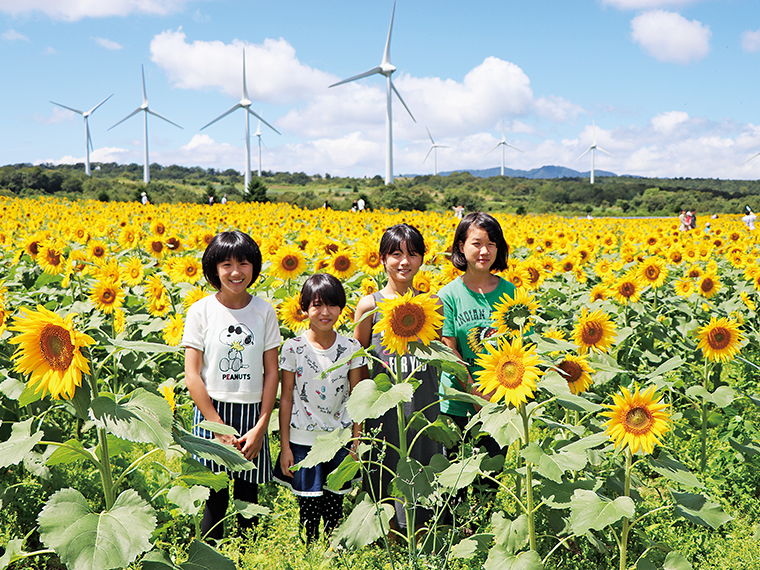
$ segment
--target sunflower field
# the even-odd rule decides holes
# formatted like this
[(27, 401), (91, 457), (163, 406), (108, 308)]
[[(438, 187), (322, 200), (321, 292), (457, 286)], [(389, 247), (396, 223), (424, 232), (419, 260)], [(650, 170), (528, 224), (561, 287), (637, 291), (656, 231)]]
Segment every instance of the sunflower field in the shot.
[[(683, 233), (676, 219), (579, 219), (498, 214), (509, 248), (509, 268), (500, 274), (518, 289), (495, 308), (491, 326), (472, 341), (484, 345), (483, 371), (474, 381), (493, 401), (446, 389), (440, 397), (472, 402), (479, 410), (463, 431), (442, 416), (433, 423), (418, 415), (399, 423), (402, 430), (424, 431), (448, 447), (464, 444), (455, 461), (439, 456), (423, 466), (402, 453), (393, 486), (412, 523), (415, 506), (431, 510), (437, 523), (388, 534), (393, 506), (355, 490), (344, 503), (345, 521), (331, 536), (307, 547), (299, 539), (297, 503), (283, 488), (266, 485), (257, 504), (235, 502), (231, 511), (259, 519), (253, 531), (240, 537), (230, 517), (228, 539), (211, 546), (200, 535), (200, 519), (208, 490), (226, 487), (228, 477), (205, 470), (191, 455), (211, 458), (233, 470), (250, 467), (235, 449), (191, 435), (191, 401), (184, 385), (184, 357), (180, 345), (187, 307), (211, 293), (199, 262), (206, 246), (217, 232), (237, 228), (254, 237), (264, 256), (262, 274), (250, 291), (276, 307), (283, 338), (296, 335), (309, 324), (297, 301), (302, 282), (312, 273), (330, 272), (343, 282), (348, 300), (338, 331), (351, 337), (355, 304), (387, 282), (377, 248), (385, 228), (405, 221), (421, 230), (428, 248), (414, 287), (433, 294), (459, 274), (447, 259), (458, 220), (451, 213), (382, 211), (357, 213), (301, 209), (284, 204), (170, 205), (0, 198), (0, 547), (0, 568), (144, 569), (237, 568), (376, 568), (667, 569), (760, 567), (760, 325), (760, 234), (748, 231), (738, 218), (722, 217)], [(412, 398), (413, 379), (391, 372), (360, 383), (348, 403), (353, 419), (376, 417)], [(390, 346), (460, 376), (464, 367), (429, 331), (439, 322), (428, 304), (412, 308), (420, 327), (404, 337), (386, 333)], [(312, 461), (330, 456), (349, 436), (340, 432), (318, 440)], [(509, 451), (503, 460), (480, 452), (474, 435), (487, 433)], [(334, 478), (336, 483), (351, 479), (363, 466), (349, 457)], [(376, 434), (367, 434), (360, 453), (377, 444)], [(278, 446), (276, 413), (271, 427), (273, 447)], [(392, 305), (397, 312), (414, 297)]]

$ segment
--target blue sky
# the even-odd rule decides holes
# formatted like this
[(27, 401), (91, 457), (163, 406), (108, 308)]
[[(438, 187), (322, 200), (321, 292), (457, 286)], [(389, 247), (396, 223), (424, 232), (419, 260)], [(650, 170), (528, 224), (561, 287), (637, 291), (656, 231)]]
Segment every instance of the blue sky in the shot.
[[(393, 80), (418, 122), (414, 123), (396, 98), (393, 102), (394, 173), (433, 173), (433, 157), (422, 163), (430, 147), (425, 126), (443, 148), (438, 150), (438, 170), (497, 167), (501, 161), (500, 152), (487, 153), (503, 138), (525, 152), (507, 151), (506, 166), (525, 170), (551, 164), (589, 170), (590, 156), (576, 160), (592, 144), (594, 121), (598, 146), (615, 155), (597, 154), (596, 169), (647, 176), (753, 179), (760, 177), (760, 158), (741, 164), (760, 149), (760, 12), (756, 0), (558, 0), (512, 1), (397, 0), (392, 41)], [(85, 154), (83, 118), (50, 104), (50, 100), (85, 111), (114, 94), (89, 120), (94, 146), (91, 161), (143, 163), (143, 130), (141, 114), (107, 130), (142, 104), (140, 65), (144, 64), (150, 108), (185, 128), (181, 130), (149, 116), (150, 162), (242, 170), (245, 164), (244, 119), (240, 109), (201, 132), (201, 127), (226, 111), (242, 97), (242, 52), (246, 51), (248, 88), (253, 107), (283, 134), (278, 135), (263, 126), (263, 169), (354, 176), (384, 175), (385, 161), (385, 83), (381, 75), (329, 89), (328, 85), (381, 64), (393, 0), (315, 2), (276, 0), (0, 0), (0, 64), (3, 80), (0, 99), (0, 164), (82, 162)], [(253, 138), (252, 166), (258, 166)]]

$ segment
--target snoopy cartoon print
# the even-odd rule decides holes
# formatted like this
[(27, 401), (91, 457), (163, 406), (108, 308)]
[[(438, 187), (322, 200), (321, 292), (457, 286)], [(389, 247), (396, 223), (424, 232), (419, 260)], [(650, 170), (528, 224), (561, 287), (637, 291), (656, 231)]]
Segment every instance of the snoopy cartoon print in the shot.
[(236, 372), (241, 369), (250, 367), (243, 362), (243, 352), (246, 348), (254, 344), (254, 336), (252, 332), (245, 324), (237, 323), (222, 330), (219, 336), (219, 340), (224, 344), (230, 347), (226, 358), (222, 358), (219, 363), (219, 368), (222, 372), (226, 372), (230, 370)]

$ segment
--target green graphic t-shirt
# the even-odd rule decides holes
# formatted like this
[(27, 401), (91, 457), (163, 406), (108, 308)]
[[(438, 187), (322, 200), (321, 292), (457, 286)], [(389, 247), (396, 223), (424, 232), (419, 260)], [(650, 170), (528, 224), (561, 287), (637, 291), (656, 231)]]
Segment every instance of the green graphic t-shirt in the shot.
[[(475, 373), (482, 368), (475, 365), (476, 357), (485, 351), (482, 341), (495, 333), (490, 318), (494, 307), (505, 295), (514, 298), (515, 286), (501, 277), (496, 289), (486, 294), (474, 292), (465, 285), (460, 277), (442, 288), (438, 294), (444, 306), (444, 319), (442, 335), (455, 338), (458, 350), (465, 362), (473, 380), (477, 380)], [(441, 412), (455, 416), (463, 416), (474, 414), (474, 406), (463, 402), (445, 401), (441, 403)], [(440, 384), (461, 390), (461, 386), (454, 376), (443, 371)]]

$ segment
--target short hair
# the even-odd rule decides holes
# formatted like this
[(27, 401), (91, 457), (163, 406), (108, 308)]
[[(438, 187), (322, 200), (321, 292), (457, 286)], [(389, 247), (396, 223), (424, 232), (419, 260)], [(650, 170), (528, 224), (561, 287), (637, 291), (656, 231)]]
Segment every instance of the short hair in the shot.
[(217, 290), (221, 290), (221, 282), (218, 275), (217, 265), (231, 259), (250, 262), (253, 268), (252, 281), (245, 286), (248, 287), (257, 280), (260, 274), (262, 263), (261, 251), (255, 241), (247, 234), (238, 230), (221, 232), (214, 236), (204, 252), (202, 259), (202, 266), (204, 275), (209, 284)]
[(323, 274), (312, 274), (303, 284), (300, 297), (300, 307), (303, 312), (307, 312), (312, 303), (317, 301), (330, 306), (339, 306), (341, 310), (345, 308), (346, 304), (346, 297), (344, 289), (340, 281), (334, 275), (321, 273)]
[(419, 230), (410, 224), (403, 223), (392, 226), (386, 230), (381, 239), (379, 247), (379, 253), (382, 260), (392, 253), (401, 249), (401, 245), (405, 242), (407, 251), (411, 254), (419, 255), (424, 258), (425, 250), (424, 238)]
[(488, 235), (490, 240), (497, 245), (497, 251), (496, 258), (491, 266), (491, 271), (502, 271), (508, 269), (507, 260), (509, 253), (509, 248), (503, 235), (502, 229), (498, 221), (492, 215), (482, 212), (473, 212), (466, 215), (459, 224), (455, 232), (451, 255), (451, 261), (455, 268), (461, 271), (466, 271), (468, 264), (460, 246), (467, 238), (470, 227), (473, 225), (485, 231)]

